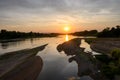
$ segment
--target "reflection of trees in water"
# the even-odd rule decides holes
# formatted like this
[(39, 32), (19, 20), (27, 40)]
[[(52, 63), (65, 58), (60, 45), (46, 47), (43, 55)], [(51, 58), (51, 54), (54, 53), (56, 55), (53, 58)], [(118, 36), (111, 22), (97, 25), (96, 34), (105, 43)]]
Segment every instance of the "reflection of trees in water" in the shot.
[(0, 46), (2, 49), (6, 49), (12, 46), (16, 47), (17, 46), (23, 43), (24, 43), (25, 40), (23, 39), (19, 40), (15, 40), (11, 41), (13, 40), (2, 42), (1, 41)]
[(0, 43), (0, 47), (3, 49), (8, 49), (8, 48), (13, 46), (16, 47), (20, 45), (21, 44), (25, 43), (25, 41), (28, 41), (32, 44), (35, 42), (33, 41), (39, 38), (31, 38), (29, 39), (25, 39), (15, 40), (11, 40), (5, 41)]
[(1, 43), (1, 45), (0, 45), (2, 48), (3, 49), (7, 49), (9, 45), (7, 44), (9, 43)]
[(30, 38), (30, 41), (32, 45), (33, 43), (33, 38)]
[(20, 42), (8, 42), (6, 43), (1, 43), (1, 45), (2, 49), (6, 49), (12, 46), (16, 46), (20, 44)]

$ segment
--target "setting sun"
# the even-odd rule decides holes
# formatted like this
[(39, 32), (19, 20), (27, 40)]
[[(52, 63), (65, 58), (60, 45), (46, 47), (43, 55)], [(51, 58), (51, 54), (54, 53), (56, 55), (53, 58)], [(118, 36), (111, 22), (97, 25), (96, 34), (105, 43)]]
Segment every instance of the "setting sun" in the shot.
[(64, 31), (68, 32), (70, 29), (69, 27), (64, 27)]

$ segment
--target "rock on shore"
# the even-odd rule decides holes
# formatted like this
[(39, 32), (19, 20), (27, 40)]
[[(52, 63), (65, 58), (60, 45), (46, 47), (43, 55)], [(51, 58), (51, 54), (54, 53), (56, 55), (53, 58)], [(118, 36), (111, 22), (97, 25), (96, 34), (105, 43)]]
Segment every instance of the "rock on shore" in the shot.
[[(71, 40), (67, 42), (65, 42), (63, 43), (58, 45), (57, 48), (58, 52), (64, 51), (67, 56), (71, 56), (69, 55), (73, 56), (69, 58), (69, 62), (76, 61), (76, 62), (78, 65), (78, 76), (82, 77), (85, 76), (89, 76), (93, 78), (95, 77), (98, 72), (97, 66), (94, 62), (94, 58), (91, 53), (85, 53), (83, 48), (80, 47), (81, 42), (81, 38), (76, 38)], [(96, 79), (94, 80), (98, 80), (100, 79)]]

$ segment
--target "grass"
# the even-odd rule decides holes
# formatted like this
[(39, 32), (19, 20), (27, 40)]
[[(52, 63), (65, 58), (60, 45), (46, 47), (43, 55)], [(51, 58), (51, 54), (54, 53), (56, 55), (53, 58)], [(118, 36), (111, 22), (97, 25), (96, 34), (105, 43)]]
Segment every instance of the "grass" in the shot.
[[(111, 80), (114, 80), (115, 76), (118, 75), (120, 76), (120, 49), (115, 49), (111, 51), (110, 55), (111, 57), (110, 58), (112, 59), (109, 60), (106, 58), (102, 56), (101, 55), (101, 59), (100, 57), (96, 57), (103, 63), (101, 68), (102, 69), (100, 69), (103, 74)], [(107, 64), (106, 62), (107, 60)]]

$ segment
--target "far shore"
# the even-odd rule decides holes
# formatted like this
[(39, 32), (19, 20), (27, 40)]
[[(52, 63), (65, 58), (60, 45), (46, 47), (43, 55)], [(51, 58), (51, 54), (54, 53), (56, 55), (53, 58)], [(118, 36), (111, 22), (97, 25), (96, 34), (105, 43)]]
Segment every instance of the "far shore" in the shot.
[(32, 37), (24, 38), (20, 38), (8, 39), (0, 39), (0, 43), (5, 43), (10, 42), (23, 41), (27, 39), (40, 38), (48, 38), (55, 37), (59, 37), (57, 36), (51, 36), (47, 37)]

